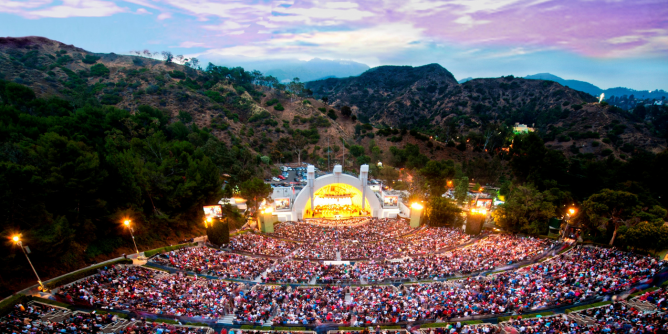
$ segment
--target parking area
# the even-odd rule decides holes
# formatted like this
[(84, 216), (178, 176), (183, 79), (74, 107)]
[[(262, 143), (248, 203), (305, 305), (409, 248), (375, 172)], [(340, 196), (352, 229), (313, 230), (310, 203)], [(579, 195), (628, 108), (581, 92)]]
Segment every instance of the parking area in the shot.
[(302, 185), (306, 183), (306, 167), (297, 168), (286, 171), (282, 171), (281, 176), (270, 179), (265, 179), (265, 182), (269, 183), (273, 186), (281, 186)]

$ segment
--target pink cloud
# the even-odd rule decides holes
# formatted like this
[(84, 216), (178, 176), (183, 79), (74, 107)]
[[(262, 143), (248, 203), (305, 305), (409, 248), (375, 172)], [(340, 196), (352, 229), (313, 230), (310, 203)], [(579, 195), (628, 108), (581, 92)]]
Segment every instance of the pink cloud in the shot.
[[(62, 5), (48, 6), (33, 10), (25, 10), (31, 7), (25, 7), (16, 13), (31, 18), (57, 18), (80, 17), (100, 17), (109, 16), (128, 11), (128, 9), (117, 6), (114, 2), (98, 0), (62, 0)], [(6, 4), (10, 6), (14, 1), (10, 1), (0, 7), (1, 12)], [(44, 4), (44, 1), (29, 1), (29, 3), (39, 3)]]
[[(641, 55), (668, 55), (667, 0), (586, 0), (336, 0), (332, 1), (310, 0), (295, 1), (215, 0), (10, 0), (0, 1), (0, 12), (15, 14), (31, 18), (56, 17), (61, 18), (81, 16), (98, 17), (133, 11), (138, 14), (151, 14), (144, 7), (159, 11), (158, 20), (170, 19), (174, 13), (189, 19), (183, 26), (188, 30), (188, 36), (181, 36), (182, 43), (205, 43), (210, 48), (247, 47), (255, 49), (273, 45), (272, 52), (279, 50), (271, 42), (277, 35), (294, 34), (296, 40), (308, 40), (315, 36), (338, 31), (337, 37), (356, 36), (355, 32), (364, 31), (366, 35), (380, 37), (387, 26), (404, 26), (419, 32), (410, 45), (397, 46), (397, 53), (410, 48), (418, 50), (428, 43), (460, 46), (467, 48), (501, 47), (509, 50), (508, 55), (535, 50), (563, 50), (591, 57), (628, 57)], [(358, 51), (352, 38), (350, 43), (338, 43), (336, 47)], [(324, 43), (309, 46), (314, 53), (325, 50)], [(131, 11), (126, 5), (135, 6)], [(227, 38), (215, 38), (223, 35)]]

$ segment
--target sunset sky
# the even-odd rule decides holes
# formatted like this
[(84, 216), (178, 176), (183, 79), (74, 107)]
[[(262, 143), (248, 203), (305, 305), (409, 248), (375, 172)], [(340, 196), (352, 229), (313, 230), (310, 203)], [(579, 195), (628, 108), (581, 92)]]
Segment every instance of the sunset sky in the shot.
[(547, 72), (569, 79), (588, 81), (602, 88), (624, 86), (636, 89), (668, 89), (668, 5), (666, 0), (568, 0), (560, 1), (538, 0), (454, 0), (432, 1), (423, 0), (379, 1), (244, 1), (130, 0), (124, 1), (90, 0), (36, 0), (14, 1), (2, 0), (0, 4), (0, 36), (43, 36), (95, 52), (127, 53), (131, 50), (171, 51), (176, 54), (234, 60), (242, 58), (275, 59), (285, 58), (306, 60), (316, 58), (352, 60), (370, 65), (420, 65), (437, 62), (452, 72), (457, 79), (468, 77), (490, 77), (512, 74), (518, 76)]

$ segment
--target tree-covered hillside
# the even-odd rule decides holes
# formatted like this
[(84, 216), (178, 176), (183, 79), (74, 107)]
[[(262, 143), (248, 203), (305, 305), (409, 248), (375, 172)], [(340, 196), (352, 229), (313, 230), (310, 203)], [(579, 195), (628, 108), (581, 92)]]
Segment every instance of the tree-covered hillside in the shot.
[[(188, 126), (153, 107), (140, 105), (134, 114), (114, 107), (89, 104), (78, 106), (56, 97), (45, 99), (37, 98), (31, 89), (15, 83), (0, 81), (0, 205), (1, 229), (4, 236), (20, 233), (33, 251), (33, 259), (38, 268), (53, 275), (71, 270), (102, 256), (112, 255), (120, 247), (132, 245), (120, 223), (125, 218), (131, 219), (137, 232), (138, 244), (143, 248), (153, 245), (163, 245), (166, 239), (176, 241), (192, 235), (201, 229), (201, 207), (206, 204), (215, 203), (222, 197), (223, 174), (230, 174), (230, 180), (246, 180), (258, 173), (259, 157), (243, 146), (229, 145), (194, 124)], [(6, 244), (2, 258), (2, 290), (8, 289), (7, 283), (27, 270), (20, 252)]]

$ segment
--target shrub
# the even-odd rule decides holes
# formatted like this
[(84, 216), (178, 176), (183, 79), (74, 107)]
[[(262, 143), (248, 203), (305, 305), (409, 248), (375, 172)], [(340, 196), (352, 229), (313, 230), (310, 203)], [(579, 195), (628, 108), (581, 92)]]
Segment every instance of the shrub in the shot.
[(115, 105), (122, 101), (122, 97), (120, 95), (110, 94), (104, 94), (100, 99), (100, 103), (104, 104), (105, 105)]
[(183, 248), (194, 246), (197, 244), (195, 243), (187, 243), (185, 244), (179, 244), (171, 246), (168, 246), (160, 248), (147, 251), (143, 252), (146, 257), (151, 257), (157, 254), (159, 254), (176, 250)]
[(227, 220), (217, 220), (212, 223), (208, 224), (206, 231), (209, 241), (213, 244), (218, 246), (229, 243), (229, 229)]
[(458, 150), (464, 152), (462, 151), (466, 151), (466, 143), (464, 142), (462, 142), (456, 146), (456, 150), (457, 148)]
[(596, 147), (600, 146), (600, 143), (597, 141), (592, 141), (591, 144), (592, 147)]
[(628, 153), (632, 152), (635, 148), (635, 146), (633, 144), (629, 143), (624, 143), (624, 144), (621, 148), (622, 151)]
[(271, 106), (279, 102), (279, 100), (275, 98), (274, 99), (268, 100), (266, 103), (267, 106)]
[(225, 98), (218, 92), (211, 90), (209, 90), (204, 93), (204, 94), (212, 100), (216, 102), (221, 103), (225, 102)]
[(341, 108), (341, 112), (342, 116), (348, 117), (349, 116), (352, 114), (352, 111), (350, 107), (348, 106), (344, 106)]
[(328, 111), (327, 116), (333, 120), (336, 120), (338, 117), (335, 112), (334, 110), (329, 110), (329, 113)]
[[(547, 312), (543, 312), (531, 314), (523, 314), (521, 315), (522, 319), (527, 319), (536, 318), (539, 314), (541, 317), (544, 316), (554, 315), (554, 312), (550, 311), (545, 311)], [(507, 316), (505, 317), (500, 317), (498, 318), (498, 322), (504, 322), (509, 320), (512, 318), (517, 320), (518, 316)]]
[(321, 107), (317, 109), (323, 113), (326, 113), (327, 110), (325, 109), (327, 108)]
[(351, 118), (352, 121), (355, 122), (356, 122), (357, 118), (356, 115), (352, 115)]
[(284, 111), (285, 109), (282, 105), (281, 103), (277, 103), (274, 107), (274, 110), (279, 111)]
[(184, 79), (186, 78), (186, 74), (184, 72), (176, 70), (173, 71), (169, 73), (172, 78), (180, 79)]
[(262, 111), (262, 112), (252, 115), (248, 120), (249, 123), (252, 123), (266, 119), (271, 117), (271, 115), (270, 113), (266, 111)]
[(0, 315), (4, 315), (10, 312), (14, 309), (14, 305), (18, 304), (19, 303), (23, 304), (27, 302), (28, 301), (28, 297), (22, 294), (16, 294), (0, 302)]
[(90, 55), (86, 55), (82, 60), (83, 63), (88, 64), (95, 64), (100, 58), (101, 57)]
[(311, 105), (310, 101), (306, 100), (303, 100), (303, 105)]
[(614, 152), (610, 149), (603, 149), (605, 150), (601, 151), (601, 155), (604, 156), (608, 156), (612, 154)]
[(110, 72), (110, 71), (105, 65), (101, 64), (94, 64), (90, 69), (91, 76), (97, 77), (108, 76)]
[(57, 59), (57, 64), (59, 65), (63, 65), (68, 63), (72, 61), (73, 60), (71, 56), (67, 55), (63, 55)]
[(571, 106), (572, 109), (577, 111), (578, 110), (582, 109), (582, 105), (577, 105), (575, 104)]
[(611, 301), (605, 301), (601, 302), (579, 306), (572, 308), (566, 309), (565, 312), (567, 314), (578, 311), (596, 307), (608, 305), (612, 303)]
[(567, 142), (571, 140), (572, 139), (568, 136), (566, 135), (562, 135), (557, 138), (559, 142)]

